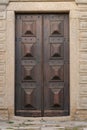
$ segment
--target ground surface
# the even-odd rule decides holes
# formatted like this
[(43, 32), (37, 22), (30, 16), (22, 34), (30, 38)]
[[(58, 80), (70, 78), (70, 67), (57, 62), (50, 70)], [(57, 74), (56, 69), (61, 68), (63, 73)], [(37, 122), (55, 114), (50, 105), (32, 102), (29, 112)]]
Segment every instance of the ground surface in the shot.
[(46, 121), (42, 119), (38, 121), (36, 120), (37, 121), (33, 120), (35, 121), (31, 120), (16, 120), (4, 121), (0, 121), (0, 130), (87, 130), (87, 121), (61, 121), (63, 122), (59, 121)]

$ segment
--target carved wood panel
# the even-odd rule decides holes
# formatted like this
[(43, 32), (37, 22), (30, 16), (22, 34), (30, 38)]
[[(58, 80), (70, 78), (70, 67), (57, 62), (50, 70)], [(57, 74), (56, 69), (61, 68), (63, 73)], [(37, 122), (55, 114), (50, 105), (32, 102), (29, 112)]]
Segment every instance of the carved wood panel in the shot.
[[(69, 56), (68, 50), (69, 52), (68, 47), (69, 31), (68, 24), (68, 15), (60, 14), (58, 15), (45, 15), (44, 22), (44, 59), (44, 80), (45, 84), (44, 89), (44, 115), (47, 116), (47, 115), (52, 116), (64, 115), (64, 114), (68, 115), (69, 113), (69, 76), (69, 72), (67, 68), (69, 65), (69, 59), (68, 54)], [(55, 114), (54, 112), (55, 109)], [(61, 111), (62, 109), (62, 113)]]
[(66, 14), (41, 14), (38, 15), (34, 14), (17, 14), (16, 17), (16, 58), (15, 62), (16, 74), (15, 78), (16, 82), (16, 92), (15, 96), (16, 104), (16, 115), (25, 116), (57, 116), (68, 115), (69, 113), (69, 49), (68, 44), (69, 40), (68, 15)]
[[(41, 51), (38, 51), (39, 47), (41, 49), (41, 28), (41, 17), (43, 16), (37, 15), (23, 15), (21, 14), (16, 16), (16, 66), (17, 64), (16, 71), (16, 105), (16, 113), (17, 115), (26, 116), (34, 116), (36, 115), (41, 116), (41, 85), (42, 87), (41, 80), (42, 80), (41, 73)], [(36, 111), (37, 114), (32, 114)], [(38, 65), (38, 60), (40, 61)]]

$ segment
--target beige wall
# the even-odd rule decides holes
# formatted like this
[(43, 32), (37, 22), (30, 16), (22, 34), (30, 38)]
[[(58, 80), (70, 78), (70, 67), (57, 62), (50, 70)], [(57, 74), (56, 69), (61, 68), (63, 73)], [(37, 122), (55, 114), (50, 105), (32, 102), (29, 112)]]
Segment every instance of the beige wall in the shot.
[[(66, 117), (62, 117), (61, 120), (74, 119), (87, 119), (87, 41), (87, 9), (86, 0), (75, 0), (77, 1), (72, 0), (65, 2), (62, 0), (62, 2), (30, 2), (30, 0), (27, 0), (27, 2), (23, 2), (26, 0), (14, 0), (19, 2), (11, 2), (12, 0), (9, 1), (5, 0), (1, 0), (0, 3), (0, 118), (2, 119), (6, 119), (11, 117), (15, 117), (14, 112), (14, 101), (15, 77), (14, 79), (15, 71), (15, 12), (44, 12), (58, 12), (56, 13), (63, 12), (69, 12), (69, 23), (70, 35), (69, 33), (70, 39), (69, 43), (70, 47), (70, 116)], [(60, 118), (55, 118), (54, 116), (54, 119), (56, 119), (60, 120)], [(58, 1), (60, 0), (56, 0), (54, 1)]]

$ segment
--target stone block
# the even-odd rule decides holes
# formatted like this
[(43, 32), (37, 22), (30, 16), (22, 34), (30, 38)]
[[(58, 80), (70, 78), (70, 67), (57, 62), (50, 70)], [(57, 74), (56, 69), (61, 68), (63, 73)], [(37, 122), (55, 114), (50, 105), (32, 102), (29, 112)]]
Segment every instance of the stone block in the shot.
[(87, 19), (82, 19), (84, 20), (80, 20), (80, 29), (82, 29), (86, 30), (87, 28)]
[(80, 31), (80, 38), (87, 38), (87, 30), (85, 31)]
[(5, 73), (5, 63), (0, 63), (0, 75)]
[(70, 19), (78, 19), (79, 15), (79, 11), (75, 10), (71, 10), (70, 13)]
[(0, 0), (0, 4), (8, 4), (9, 0)]
[(16, 130), (41, 130), (40, 126), (34, 127), (33, 125), (32, 127), (30, 126), (26, 127), (28, 126), (21, 127), (23, 126), (17, 128), (19, 129)]
[(86, 40), (81, 40), (79, 44), (80, 50), (83, 51), (87, 50), (87, 44)]
[(86, 20), (87, 18), (87, 14), (86, 10), (84, 11), (79, 11), (79, 16), (80, 20)]
[(87, 53), (85, 52), (80, 52), (80, 61), (87, 61)]
[(2, 6), (0, 3), (0, 12), (7, 10), (6, 9), (6, 5), (3, 4)]
[[(27, 3), (25, 2), (21, 2), (21, 5), (20, 2), (13, 2), (12, 4), (12, 1), (10, 5), (9, 3), (9, 6), (7, 8), (8, 11), (19, 11), (17, 10), (24, 11), (22, 10), (30, 12), (28, 11), (34, 11), (32, 12), (37, 11), (35, 12), (40, 11), (40, 12), (43, 11), (48, 11), (53, 12), (51, 11), (55, 12), (54, 11), (58, 12), (62, 11), (60, 12), (65, 11), (70, 11), (70, 9), (73, 10), (71, 9), (75, 9), (76, 6), (74, 2), (63, 2), (60, 0), (59, 1), (61, 2), (54, 2), (54, 5), (53, 2), (55, 0), (51, 1), (50, 0), (47, 2), (43, 2), (41, 1), (40, 3), (39, 0), (34, 0), (39, 2), (34, 2), (36, 3), (35, 4), (32, 2), (27, 2)], [(48, 0), (44, 0), (46, 1)]]
[(6, 11), (0, 11), (0, 21), (2, 19), (6, 19)]
[(80, 84), (80, 92), (79, 90), (80, 94), (81, 95), (85, 95), (86, 97), (87, 93), (87, 84)]
[(6, 60), (5, 53), (4, 52), (0, 52), (0, 63), (6, 62), (4, 61)]
[(5, 20), (0, 20), (0, 31), (4, 31), (6, 29), (6, 25)]
[(87, 2), (87, 0), (75, 0), (77, 4), (86, 4)]
[(41, 130), (65, 130), (65, 128), (63, 127), (41, 127)]
[[(61, 2), (59, 1), (64, 2), (64, 0), (10, 0), (8, 1), (15, 2)], [(66, 0), (66, 2), (69, 2), (73, 0), (71, 0)]]
[(4, 106), (4, 98), (2, 97), (0, 97), (0, 106)]
[(5, 32), (0, 32), (0, 51), (5, 51), (5, 43), (6, 37), (5, 36)]
[[(3, 87), (0, 87), (0, 93), (4, 92), (3, 91)], [(0, 84), (0, 86), (1, 86), (1, 85)]]
[(87, 72), (87, 64), (80, 64), (80, 72)]
[(0, 44), (0, 51), (5, 51), (5, 44)]
[(6, 40), (6, 36), (5, 32), (0, 32), (0, 43), (1, 43)]
[(83, 109), (87, 109), (87, 96), (80, 96), (79, 103), (79, 107), (80, 105)]
[(1, 106), (0, 111), (0, 120), (8, 120), (8, 109), (3, 107), (3, 109)]
[(4, 89), (5, 83), (5, 76), (4, 75), (0, 75), (0, 93), (4, 93), (3, 92), (5, 88)]
[(79, 82), (82, 83), (87, 83), (87, 73), (80, 73), (80, 78)]

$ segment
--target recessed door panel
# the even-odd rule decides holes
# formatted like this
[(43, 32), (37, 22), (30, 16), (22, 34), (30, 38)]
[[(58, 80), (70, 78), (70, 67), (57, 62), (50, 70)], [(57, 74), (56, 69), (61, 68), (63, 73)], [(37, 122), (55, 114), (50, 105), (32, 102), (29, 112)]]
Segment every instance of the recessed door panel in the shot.
[(18, 115), (25, 116), (41, 116), (41, 90), (42, 86), (41, 81), (42, 83), (41, 68), (41, 50), (42, 44), (41, 46), (42, 38), (42, 16), (40, 15), (17, 15), (16, 18), (16, 112)]
[(69, 44), (69, 29), (68, 14), (38, 14), (40, 15), (32, 14), (17, 14), (16, 17), (16, 42), (15, 47), (16, 45), (15, 58), (15, 72), (16, 70), (15, 77), (15, 109), (16, 115), (23, 116), (32, 116), (30, 117), (37, 116), (35, 117), (42, 116), (57, 116), (68, 115), (69, 113)]
[(69, 75), (67, 68), (69, 69), (69, 65), (68, 50), (68, 39), (69, 41), (68, 32), (68, 15), (64, 15), (58, 14), (60, 15), (45, 15), (44, 18), (44, 84), (45, 82), (44, 91), (44, 116), (52, 116), (63, 115), (67, 115), (68, 113), (69, 105), (67, 97), (69, 94), (68, 90), (69, 84), (69, 79), (68, 75)]

